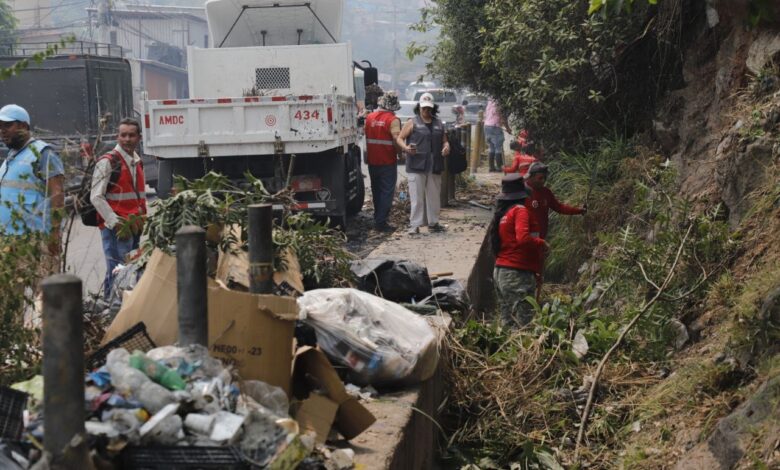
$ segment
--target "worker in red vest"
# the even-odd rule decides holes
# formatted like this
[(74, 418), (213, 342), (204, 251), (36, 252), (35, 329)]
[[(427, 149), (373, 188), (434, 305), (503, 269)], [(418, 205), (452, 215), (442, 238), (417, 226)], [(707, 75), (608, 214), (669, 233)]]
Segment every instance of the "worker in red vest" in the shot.
[[(143, 218), (147, 212), (143, 164), (136, 151), (141, 138), (141, 128), (139, 122), (133, 119), (125, 118), (119, 122), (117, 144), (113, 150), (99, 158), (95, 167), (90, 195), (90, 200), (96, 210), (106, 262), (106, 275), (104, 281), (104, 297), (109, 300), (113, 276), (113, 270), (119, 264), (124, 262), (127, 254), (138, 248), (143, 225)], [(119, 173), (117, 178), (110, 178), (115, 171)]]
[(390, 225), (387, 220), (391, 209), (397, 182), (397, 163), (400, 150), (397, 142), (397, 138), (401, 130), (400, 120), (395, 116), (395, 112), (401, 108), (397, 94), (390, 90), (378, 99), (378, 109), (366, 116), (365, 127), (367, 158), (374, 209), (374, 218), (376, 230), (387, 232), (393, 232), (396, 228)]
[[(546, 240), (548, 231), (549, 211), (551, 210), (564, 215), (584, 215), (587, 211), (587, 206), (575, 207), (559, 202), (551, 190), (545, 186), (549, 170), (547, 165), (540, 162), (531, 163), (525, 176), (525, 185), (531, 194), (525, 201), (525, 205), (532, 213), (531, 231), (533, 236)], [(541, 299), (541, 290), (543, 283), (543, 269), (537, 273), (537, 300)], [(543, 265), (544, 255), (542, 259)]]

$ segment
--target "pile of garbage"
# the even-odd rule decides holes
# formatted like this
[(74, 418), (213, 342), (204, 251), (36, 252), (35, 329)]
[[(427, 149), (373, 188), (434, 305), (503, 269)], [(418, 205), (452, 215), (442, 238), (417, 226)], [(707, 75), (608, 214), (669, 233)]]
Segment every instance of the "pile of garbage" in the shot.
[[(153, 349), (146, 353), (118, 348), (110, 352), (104, 365), (86, 375), (85, 391), (86, 431), (90, 448), (101, 462), (112, 462), (124, 469), (128, 461), (143, 469), (143, 456), (175, 446), (180, 449), (189, 446), (204, 448), (231, 447), (237, 462), (256, 468), (276, 467), (293, 468), (310, 454), (314, 447), (314, 435), (300, 433), (298, 423), (288, 415), (289, 403), (285, 390), (258, 380), (233, 381), (231, 370), (210, 355), (205, 347), (193, 345), (188, 347), (166, 346)], [(34, 444), (44, 440), (42, 402), (34, 402), (28, 410), (25, 438)], [(27, 388), (35, 396), (36, 389), (42, 390), (42, 380), (34, 380), (33, 389)], [(28, 462), (35, 460), (37, 451), (23, 457)], [(17, 461), (18, 468), (27, 468), (23, 461)], [(171, 468), (178, 462), (170, 462)]]

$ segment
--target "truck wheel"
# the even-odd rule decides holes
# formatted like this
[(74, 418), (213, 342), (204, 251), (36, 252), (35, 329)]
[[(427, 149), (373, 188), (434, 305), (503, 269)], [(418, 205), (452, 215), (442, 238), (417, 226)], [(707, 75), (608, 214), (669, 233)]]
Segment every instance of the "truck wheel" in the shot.
[(166, 160), (160, 160), (158, 164), (158, 171), (156, 188), (157, 197), (163, 199), (169, 197), (173, 184), (173, 162)]
[[(351, 200), (347, 201), (346, 208), (346, 215), (353, 216), (359, 213), (362, 209), (365, 198), (365, 185), (360, 164), (360, 158), (359, 154), (353, 157), (352, 163), (347, 170), (346, 193), (349, 194), (355, 187), (356, 191), (356, 196)], [(349, 173), (354, 171), (356, 174), (356, 180), (350, 183)]]

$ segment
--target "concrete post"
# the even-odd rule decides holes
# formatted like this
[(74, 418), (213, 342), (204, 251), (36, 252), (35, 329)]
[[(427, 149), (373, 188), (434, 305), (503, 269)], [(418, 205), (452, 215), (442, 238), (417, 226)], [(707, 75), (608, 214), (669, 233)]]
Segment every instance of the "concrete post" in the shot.
[(483, 147), (484, 135), (484, 111), (479, 111), (478, 116), (478, 120), (472, 136), (472, 141), (470, 167), (470, 174), (476, 174), (479, 164)]
[(206, 232), (198, 226), (188, 225), (178, 230), (176, 234), (177, 286), (179, 337), (179, 346), (187, 346), (193, 344), (197, 344), (208, 347), (208, 304), (207, 273)]
[(272, 227), (273, 221), (271, 204), (250, 205), (248, 209), (249, 217), (248, 225), (249, 257), (250, 266), (249, 270), (250, 292), (258, 294), (271, 294), (273, 290), (273, 258), (274, 250), (272, 236)]
[[(449, 196), (448, 198), (449, 190), (448, 186), (450, 178), (449, 167), (449, 156), (443, 158), (444, 168), (441, 175), (440, 196), (440, 207), (447, 207), (449, 204)], [(448, 139), (452, 136), (456, 135), (456, 131), (448, 134)]]
[(82, 282), (78, 277), (66, 274), (57, 274), (47, 278), (41, 284), (43, 300), (43, 347), (44, 405), (44, 447), (56, 460), (63, 456), (63, 451), (75, 436), (85, 432), (84, 390), (84, 350), (82, 292)]

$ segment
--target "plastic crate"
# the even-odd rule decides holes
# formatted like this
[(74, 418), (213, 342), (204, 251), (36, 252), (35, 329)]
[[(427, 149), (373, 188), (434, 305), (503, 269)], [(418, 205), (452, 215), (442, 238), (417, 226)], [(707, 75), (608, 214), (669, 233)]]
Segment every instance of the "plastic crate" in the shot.
[(235, 447), (168, 446), (164, 447), (126, 447), (121, 455), (122, 470), (208, 470), (213, 469), (236, 470), (246, 470), (251, 467), (242, 460), (240, 452)]
[(0, 388), (0, 439), (19, 440), (23, 431), (23, 413), (26, 407), (28, 394), (4, 386)]
[(123, 333), (112, 340), (89, 356), (85, 362), (87, 370), (93, 370), (103, 365), (108, 354), (113, 350), (121, 347), (126, 349), (131, 353), (136, 350), (146, 352), (157, 347), (147, 333), (144, 322), (140, 322), (135, 325)]

